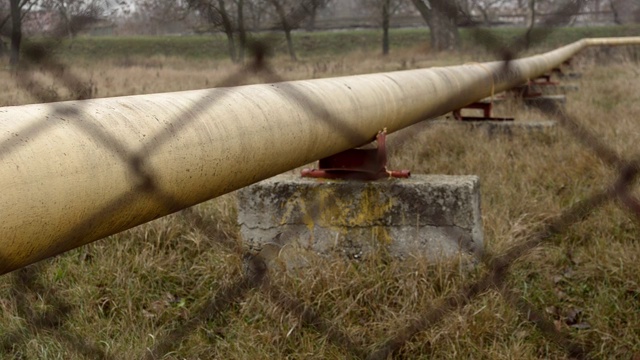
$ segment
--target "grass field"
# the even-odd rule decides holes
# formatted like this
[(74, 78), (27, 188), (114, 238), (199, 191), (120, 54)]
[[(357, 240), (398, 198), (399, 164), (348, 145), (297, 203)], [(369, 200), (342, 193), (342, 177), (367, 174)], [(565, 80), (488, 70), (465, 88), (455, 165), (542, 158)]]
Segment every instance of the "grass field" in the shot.
[[(60, 55), (64, 58), (71, 59), (79, 57), (93, 61), (97, 59), (111, 58), (160, 56), (193, 59), (224, 59), (228, 58), (226, 38), (220, 34), (214, 35), (200, 35), (153, 37), (149, 36), (133, 37), (79, 37), (70, 42), (67, 38), (60, 44), (56, 43)], [(298, 54), (304, 58), (312, 58), (340, 56), (351, 51), (375, 51), (381, 47), (381, 32), (377, 30), (365, 29), (361, 30), (314, 32), (294, 32), (294, 41)], [(587, 37), (625, 36), (638, 34), (640, 30), (637, 25), (630, 26), (608, 26), (569, 28), (564, 28), (548, 33), (541, 30), (536, 33), (545, 33), (544, 39), (539, 45), (547, 48), (562, 45)], [(427, 28), (414, 28), (410, 29), (393, 29), (390, 33), (392, 47), (403, 48), (421, 46), (426, 49), (425, 41), (429, 36)], [(278, 32), (254, 35), (253, 39), (266, 40), (271, 44), (276, 55), (286, 55), (287, 51), (284, 36)], [(470, 51), (477, 51), (478, 38), (474, 35), (478, 29), (461, 29), (462, 47)], [(507, 40), (526, 31), (521, 28), (499, 28), (487, 30), (489, 33), (498, 38)], [(31, 39), (35, 42), (42, 42), (42, 39)]]
[[(435, 308), (444, 299), (487, 273), (485, 264), (470, 270), (455, 261), (433, 264), (417, 259), (404, 262), (391, 261), (383, 254), (360, 261), (324, 258), (297, 248), (294, 255), (307, 261), (309, 266), (293, 269), (271, 263), (267, 282), (258, 287), (245, 277), (245, 250), (237, 233), (234, 193), (219, 198), (28, 267), (0, 278), (0, 359), (356, 359), (372, 353), (413, 320)], [(518, 311), (526, 306), (538, 311), (571, 342), (587, 348), (591, 358), (639, 359), (640, 351), (640, 251), (638, 219), (612, 201), (518, 260), (510, 270), (505, 288), (490, 289), (445, 315), (442, 321), (426, 326), (400, 348), (397, 359), (562, 359), (571, 357), (559, 341), (534, 324), (536, 314)], [(486, 252), (499, 255), (515, 247), (563, 209), (610, 185), (618, 173), (562, 128), (530, 136), (487, 136), (483, 132), (444, 126), (422, 126), (391, 152), (391, 168), (409, 168), (415, 173), (480, 175)], [(80, 55), (62, 56), (72, 74), (90, 85), (97, 97), (212, 87), (239, 69), (238, 65), (206, 55), (203, 44), (182, 51), (173, 46), (207, 38), (78, 40), (70, 47)], [(572, 65), (583, 77), (572, 81), (580, 90), (568, 94), (567, 111), (623, 157), (637, 157), (640, 70), (638, 50), (585, 51)], [(295, 63), (278, 54), (272, 61), (273, 67), (282, 79), (312, 78), (455, 64), (492, 59), (490, 52), (467, 45), (464, 53), (429, 54), (418, 30), (407, 30), (417, 40), (402, 42), (389, 57), (381, 57), (376, 47), (340, 48), (345, 42), (340, 36), (354, 36), (353, 44), (360, 44), (358, 36), (376, 37), (376, 32), (320, 34), (308, 42), (317, 44)], [(16, 79), (8, 72), (0, 73), (0, 106), (35, 102), (28, 89), (43, 83), (53, 101), (74, 97), (52, 77), (38, 70), (17, 92)], [(638, 28), (569, 29), (553, 35), (539, 50), (596, 30), (600, 35), (639, 34)], [(518, 120), (541, 119), (540, 112), (515, 108)], [(238, 80), (238, 84), (264, 81), (264, 77), (256, 75)], [(135, 41), (148, 45), (142, 51)], [(162, 48), (176, 52), (157, 53)]]

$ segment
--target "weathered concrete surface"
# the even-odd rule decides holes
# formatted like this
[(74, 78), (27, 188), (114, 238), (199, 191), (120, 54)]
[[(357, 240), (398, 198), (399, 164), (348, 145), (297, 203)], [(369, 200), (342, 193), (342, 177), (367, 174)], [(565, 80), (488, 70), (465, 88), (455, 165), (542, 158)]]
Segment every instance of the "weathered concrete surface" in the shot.
[(570, 72), (566, 72), (564, 73), (557, 73), (556, 75), (559, 79), (568, 80), (575, 80), (583, 78), (581, 73)]
[(492, 137), (497, 135), (516, 136), (545, 134), (546, 135), (553, 135), (558, 131), (557, 122), (549, 120), (537, 121), (457, 121), (452, 119), (446, 120), (435, 120), (429, 121), (429, 126), (455, 126), (473, 131), (484, 131), (488, 136)]
[(529, 98), (525, 98), (523, 102), (525, 106), (541, 110), (545, 112), (549, 112), (553, 113), (557, 110), (562, 109), (566, 104), (566, 95), (545, 95), (541, 96)]
[[(566, 96), (562, 94), (555, 95), (545, 95), (533, 97), (528, 97), (520, 99), (525, 106), (543, 109), (547, 109), (551, 106), (556, 106), (563, 107), (566, 103)], [(496, 97), (492, 98), (485, 98), (479, 101), (481, 103), (486, 103), (501, 104), (507, 102), (513, 101), (515, 98), (507, 97)], [(545, 86), (535, 86), (532, 91), (535, 92)]]
[(393, 179), (371, 182), (349, 181), (334, 181), (303, 178), (293, 175), (280, 175), (245, 188), (238, 191), (239, 211), (238, 220), (243, 238), (252, 247), (258, 248), (279, 236), (280, 241), (289, 242), (294, 241), (303, 247), (322, 253), (338, 252), (357, 258), (383, 245), (393, 254), (401, 257), (422, 256), (433, 259), (454, 255), (463, 252), (479, 255), (483, 247), (483, 236), (480, 206), (479, 179), (474, 176), (417, 175), (409, 179)]
[[(551, 94), (547, 95), (543, 95), (521, 98), (510, 96), (505, 96), (487, 97), (477, 102), (488, 104), (488, 103), (499, 104), (507, 102), (511, 102), (515, 100), (520, 101), (525, 105), (536, 105), (540, 103), (552, 103), (560, 105), (563, 105), (567, 103), (567, 97), (563, 94)], [(558, 86), (548, 85), (543, 86), (537, 85), (531, 85), (529, 88), (531, 92), (536, 93), (543, 92), (544, 89), (572, 91), (578, 90), (577, 86), (562, 85)]]
[(529, 91), (536, 93), (540, 93), (544, 95), (562, 95), (568, 92), (576, 92), (580, 89), (578, 85), (538, 85), (534, 84), (529, 86)]

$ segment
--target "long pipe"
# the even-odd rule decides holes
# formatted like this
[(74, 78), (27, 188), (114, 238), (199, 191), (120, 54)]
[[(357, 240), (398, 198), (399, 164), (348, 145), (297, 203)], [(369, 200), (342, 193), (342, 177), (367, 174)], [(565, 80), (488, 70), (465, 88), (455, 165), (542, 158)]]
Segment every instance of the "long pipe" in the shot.
[(0, 274), (5, 273), (207, 200), (327, 156), (369, 142), (383, 127), (391, 132), (446, 113), (495, 93), (520, 85), (553, 69), (586, 47), (594, 45), (639, 45), (640, 37), (601, 39), (585, 39), (544, 54), (512, 61), (507, 71), (502, 62), (497, 62), (281, 83), (8, 107), (0, 109)]

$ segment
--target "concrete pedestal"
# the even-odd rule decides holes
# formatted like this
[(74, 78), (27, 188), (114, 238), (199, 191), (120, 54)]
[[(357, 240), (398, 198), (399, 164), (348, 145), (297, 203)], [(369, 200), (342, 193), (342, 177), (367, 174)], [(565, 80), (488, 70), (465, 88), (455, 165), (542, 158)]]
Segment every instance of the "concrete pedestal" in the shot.
[(576, 85), (538, 85), (532, 84), (534, 85), (530, 85), (529, 91), (536, 93), (540, 93), (544, 95), (562, 95), (568, 92), (577, 92), (580, 88)]
[(539, 121), (467, 121), (445, 120), (434, 120), (429, 122), (429, 126), (455, 126), (462, 129), (467, 129), (473, 131), (484, 131), (490, 138), (497, 135), (516, 136), (546, 134), (550, 135), (557, 131), (557, 123), (551, 120)]
[(242, 237), (252, 247), (259, 248), (277, 238), (281, 242), (295, 242), (305, 248), (321, 253), (342, 253), (355, 259), (383, 246), (393, 255), (402, 257), (415, 256), (437, 259), (456, 255), (461, 252), (479, 255), (483, 247), (483, 236), (480, 205), (479, 178), (473, 176), (418, 175), (408, 179), (392, 179), (370, 182), (311, 179), (290, 175), (280, 175), (245, 188), (238, 192), (239, 210), (238, 219)]
[(523, 99), (525, 106), (538, 109), (545, 112), (554, 112), (558, 109), (564, 108), (566, 104), (566, 95), (547, 95), (543, 96)]

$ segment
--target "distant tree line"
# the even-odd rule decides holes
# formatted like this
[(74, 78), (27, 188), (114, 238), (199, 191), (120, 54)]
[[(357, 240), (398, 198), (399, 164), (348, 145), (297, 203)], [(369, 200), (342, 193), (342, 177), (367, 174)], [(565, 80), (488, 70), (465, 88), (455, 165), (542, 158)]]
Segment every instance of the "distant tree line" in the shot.
[(289, 55), (293, 60), (297, 59), (291, 32), (306, 25), (312, 27), (318, 11), (328, 6), (333, 0), (178, 0), (174, 1), (160, 0), (137, 0), (138, 10), (148, 19), (167, 21), (192, 21), (197, 32), (223, 32), (227, 37), (229, 56), (235, 62), (242, 62), (244, 58), (244, 52), (248, 39), (248, 33), (259, 29), (276, 30), (282, 30), (285, 36)]
[[(382, 53), (386, 55), (390, 50), (389, 30), (391, 26), (391, 19), (398, 14), (420, 15), (430, 30), (430, 48), (434, 51), (456, 50), (460, 43), (458, 27), (472, 25), (491, 25), (500, 14), (528, 14), (527, 22), (531, 29), (541, 21), (538, 14), (550, 14), (553, 21), (543, 25), (553, 26), (570, 24), (579, 12), (586, 9), (608, 9), (619, 23), (629, 21), (629, 16), (635, 16), (636, 21), (640, 20), (640, 1), (636, 0), (8, 0), (0, 1), (0, 54), (9, 52), (12, 65), (18, 64), (22, 34), (23, 22), (27, 14), (55, 15), (56, 21), (41, 21), (41, 26), (51, 26), (46, 31), (49, 35), (72, 38), (83, 29), (101, 19), (122, 20), (147, 26), (153, 23), (164, 24), (176, 23), (185, 24), (200, 33), (220, 32), (226, 35), (230, 60), (237, 62), (244, 61), (246, 47), (252, 33), (261, 30), (283, 31), (289, 55), (293, 60), (297, 60), (292, 33), (296, 29), (314, 30), (319, 14), (334, 13), (347, 5), (350, 9), (373, 20), (382, 30)], [(10, 46), (6, 45), (3, 39), (10, 39)]]
[[(10, 37), (10, 63), (13, 67), (18, 64), (23, 34), (23, 21), (27, 15), (35, 11), (44, 12), (57, 15), (58, 20), (49, 31), (50, 35), (59, 37), (66, 36), (73, 38), (79, 31), (103, 17), (116, 15), (117, 10), (124, 14), (130, 5), (123, 1), (111, 0), (9, 0), (0, 2), (0, 35)], [(3, 50), (4, 42), (0, 36), (0, 54)]]

